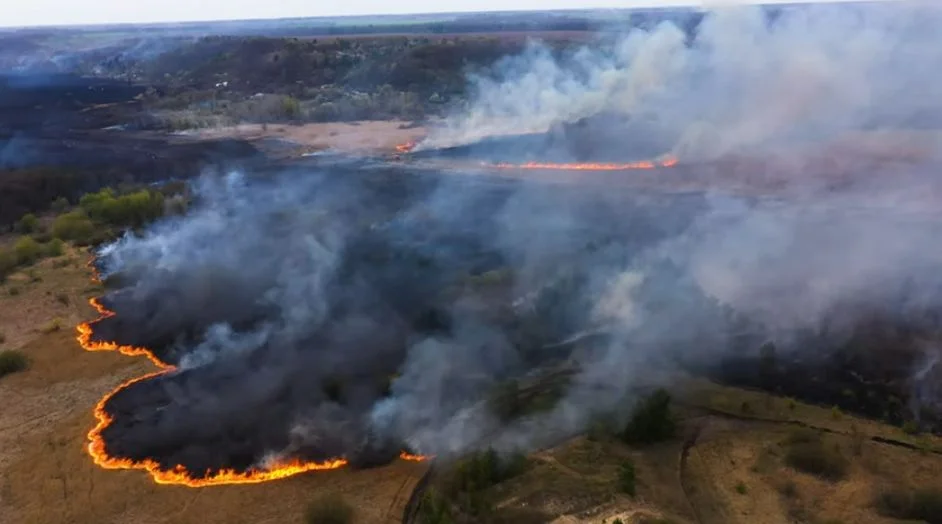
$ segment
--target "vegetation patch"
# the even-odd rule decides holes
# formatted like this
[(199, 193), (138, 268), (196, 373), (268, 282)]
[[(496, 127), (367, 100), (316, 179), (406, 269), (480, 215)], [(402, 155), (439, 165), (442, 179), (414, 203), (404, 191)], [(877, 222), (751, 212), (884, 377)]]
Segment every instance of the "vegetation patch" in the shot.
[(825, 441), (819, 432), (807, 429), (793, 431), (786, 441), (786, 452), (785, 461), (792, 468), (832, 482), (842, 480), (846, 475), (849, 468), (849, 462), (836, 444)]
[(0, 352), (0, 377), (6, 376), (6, 375), (26, 370), (29, 366), (29, 361), (25, 354), (21, 352), (13, 350), (4, 350)]
[(354, 509), (342, 497), (336, 496), (323, 496), (310, 504), (307, 508), (305, 514), (305, 524), (348, 524), (354, 521)]
[(928, 524), (942, 524), (942, 491), (936, 489), (926, 488), (911, 490), (900, 488), (889, 488), (880, 492), (876, 498), (875, 505), (879, 513), (884, 516), (896, 519), (918, 521), (922, 521)]
[(630, 444), (649, 444), (666, 440), (674, 436), (677, 424), (671, 409), (672, 396), (665, 390), (660, 389), (643, 399), (635, 406), (630, 419), (622, 434), (624, 441)]
[(492, 449), (477, 452), (456, 462), (440, 479), (436, 487), (429, 488), (424, 495), (419, 507), (418, 520), (425, 524), (444, 524), (454, 522), (538, 522), (532, 519), (535, 513), (529, 511), (524, 520), (512, 520), (522, 518), (518, 511), (507, 508), (496, 508), (493, 487), (500, 483), (523, 474), (528, 469), (528, 461), (524, 455), (517, 453), (502, 456)]
[(636, 495), (636, 469), (634, 463), (627, 459), (620, 467), (618, 477), (618, 484), (619, 490), (633, 497)]

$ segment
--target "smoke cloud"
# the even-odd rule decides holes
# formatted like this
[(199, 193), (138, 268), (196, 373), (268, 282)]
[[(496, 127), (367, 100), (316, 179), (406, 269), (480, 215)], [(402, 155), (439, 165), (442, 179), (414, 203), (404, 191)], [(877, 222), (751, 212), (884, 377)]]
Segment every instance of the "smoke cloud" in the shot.
[[(894, 149), (854, 168), (855, 185), (830, 190), (817, 171), (806, 173), (803, 192), (756, 197), (728, 191), (705, 178), (696, 193), (634, 188), (581, 178), (573, 184), (545, 184), (538, 175), (517, 179), (326, 162), (304, 172), (269, 177), (235, 176), (202, 179), (192, 211), (102, 249), (101, 264), (115, 288), (105, 300), (118, 314), (96, 326), (96, 337), (149, 347), (180, 370), (121, 390), (106, 407), (116, 421), (102, 433), (111, 454), (185, 465), (192, 471), (257, 464), (274, 455), (313, 458), (346, 455), (361, 464), (380, 463), (403, 444), (418, 452), (448, 455), (479, 447), (533, 448), (581, 430), (595, 414), (624, 411), (638, 385), (666, 383), (682, 368), (745, 383), (768, 380), (829, 404), (849, 388), (883, 387), (905, 399), (930, 427), (938, 422), (938, 392), (927, 378), (937, 372), (942, 286), (937, 161), (932, 154), (911, 155)], [(708, 178), (721, 168), (700, 169), (691, 159), (727, 154), (794, 153), (794, 143), (836, 140), (878, 124), (877, 144), (911, 126), (938, 80), (932, 72), (942, 53), (921, 12), (875, 8), (809, 8), (768, 21), (756, 10), (723, 10), (707, 17), (692, 42), (671, 25), (627, 34), (611, 55), (585, 50), (559, 62), (538, 48), (505, 62), (502, 80), (478, 81), (478, 102), (445, 133), (430, 138), (426, 145), (464, 142), (500, 131), (499, 122), (516, 119), (515, 131), (538, 131), (613, 110), (665, 132), (670, 148), (687, 152), (688, 172)], [(556, 371), (571, 377), (559, 403), (547, 410), (508, 420), (493, 410), (492, 393), (509, 379), (539, 382), (539, 375)], [(755, 373), (755, 362), (774, 347), (778, 372), (773, 378)], [(881, 401), (855, 409), (883, 412)]]
[(418, 148), (433, 149), (466, 145), (490, 136), (541, 133), (603, 114), (616, 115), (630, 121), (629, 142), (656, 138), (662, 153), (672, 152), (681, 158), (705, 160), (736, 152), (751, 152), (825, 141), (852, 130), (938, 124), (939, 115), (932, 98), (941, 83), (936, 71), (942, 60), (935, 24), (941, 13), (933, 6), (871, 3), (864, 5), (822, 5), (789, 7), (776, 17), (757, 7), (727, 7), (709, 12), (691, 35), (667, 21), (650, 30), (633, 29), (612, 45), (582, 49), (559, 58), (543, 45), (535, 44), (525, 53), (497, 64), (490, 75), (474, 77), (469, 107), (454, 114)]

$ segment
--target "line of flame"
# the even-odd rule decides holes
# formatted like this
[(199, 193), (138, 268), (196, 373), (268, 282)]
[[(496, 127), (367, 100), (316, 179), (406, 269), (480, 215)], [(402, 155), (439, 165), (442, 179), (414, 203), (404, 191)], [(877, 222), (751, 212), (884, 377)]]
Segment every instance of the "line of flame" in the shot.
[(665, 168), (673, 167), (678, 164), (678, 158), (669, 156), (659, 161), (642, 161), (626, 163), (560, 163), (540, 162), (510, 163), (504, 162), (491, 164), (492, 167), (503, 169), (530, 169), (588, 171), (614, 171)]
[[(194, 477), (182, 464), (167, 470), (153, 460), (135, 461), (108, 455), (102, 433), (114, 420), (105, 410), (105, 405), (114, 395), (133, 384), (172, 372), (177, 368), (162, 361), (146, 348), (118, 344), (112, 341), (92, 341), (93, 325), (116, 314), (94, 297), (88, 302), (100, 315), (95, 321), (80, 323), (77, 327), (77, 341), (85, 351), (115, 351), (128, 356), (144, 356), (159, 368), (159, 370), (124, 382), (103, 397), (95, 406), (94, 413), (97, 422), (87, 435), (88, 443), (87, 450), (96, 465), (106, 469), (139, 469), (147, 471), (157, 484), (174, 484), (195, 487), (230, 484), (252, 484), (285, 478), (310, 471), (336, 469), (348, 464), (345, 458), (335, 458), (320, 462), (308, 462), (296, 460), (275, 463), (263, 469), (252, 469), (240, 472), (230, 469), (208, 472), (204, 476)], [(101, 282), (97, 271), (93, 271), (93, 281)]]
[[(343, 458), (335, 458), (320, 462), (304, 461), (296, 459), (284, 462), (277, 462), (262, 469), (252, 469), (242, 472), (229, 469), (208, 472), (200, 477), (194, 477), (182, 464), (167, 470), (153, 460), (135, 461), (108, 455), (102, 433), (114, 420), (105, 409), (105, 405), (114, 395), (133, 384), (175, 371), (175, 367), (162, 361), (146, 348), (127, 345), (120, 345), (113, 341), (92, 341), (93, 325), (116, 314), (101, 303), (99, 299), (93, 298), (88, 302), (99, 314), (98, 318), (90, 322), (80, 323), (77, 327), (77, 341), (85, 351), (116, 351), (127, 356), (144, 356), (160, 370), (125, 381), (103, 397), (95, 406), (94, 413), (97, 423), (87, 434), (88, 443), (87, 450), (96, 465), (106, 469), (139, 469), (147, 471), (157, 484), (173, 484), (194, 487), (233, 484), (252, 484), (281, 479), (307, 472), (341, 468), (349, 462)], [(401, 459), (411, 461), (423, 461), (432, 457), (410, 454), (404, 451), (400, 455)], [(92, 263), (89, 263), (93, 270), (93, 281), (100, 282), (100, 278)]]
[(403, 460), (415, 462), (422, 462), (430, 459), (435, 457), (430, 456), (420, 455), (411, 454), (405, 451), (401, 451), (399, 458)]

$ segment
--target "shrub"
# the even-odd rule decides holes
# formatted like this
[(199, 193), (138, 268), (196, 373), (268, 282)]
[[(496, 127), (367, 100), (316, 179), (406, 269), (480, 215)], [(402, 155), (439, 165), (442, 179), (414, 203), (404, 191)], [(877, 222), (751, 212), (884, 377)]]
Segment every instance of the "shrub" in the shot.
[(0, 332), (0, 344), (1, 344), (5, 343), (6, 339), (6, 337), (4, 333)]
[(647, 444), (661, 441), (671, 438), (676, 430), (676, 424), (671, 409), (671, 397), (665, 390), (660, 389), (639, 402), (635, 407), (630, 420), (623, 432), (623, 437), (626, 442), (636, 444)]
[(884, 490), (877, 495), (875, 505), (879, 513), (884, 516), (896, 519), (922, 521), (932, 524), (942, 524), (942, 491), (930, 488), (924, 488), (914, 491), (910, 491), (899, 488), (890, 488)]
[(452, 524), (454, 521), (450, 504), (442, 495), (439, 491), (434, 488), (429, 488), (423, 495), (419, 506), (418, 519), (421, 524)]
[(353, 522), (354, 509), (344, 500), (338, 496), (324, 496), (309, 505), (305, 513), (305, 524), (348, 524)]
[(798, 488), (796, 483), (792, 480), (788, 480), (779, 486), (779, 492), (784, 496), (788, 498), (794, 498), (798, 496)]
[(70, 205), (69, 201), (63, 197), (59, 197), (52, 203), (50, 207), (52, 211), (58, 214), (64, 213), (69, 209)]
[(746, 486), (743, 482), (739, 482), (735, 487), (736, 492), (741, 495), (745, 495), (748, 491)]
[(786, 463), (793, 468), (829, 481), (838, 481), (846, 476), (849, 463), (836, 445), (832, 446), (826, 444), (817, 432), (809, 430), (801, 430), (793, 433), (787, 441)]
[(58, 331), (62, 328), (62, 322), (60, 319), (56, 318), (45, 324), (41, 328), (41, 332), (47, 334), (52, 333)]
[(95, 227), (91, 220), (82, 211), (74, 211), (58, 216), (52, 224), (52, 230), (54, 237), (62, 240), (75, 242), (80, 244), (89, 242), (92, 238), (95, 232)]
[(33, 213), (28, 213), (19, 219), (14, 226), (15, 231), (21, 234), (27, 235), (36, 232), (40, 229), (40, 223), (37, 217)]
[(17, 263), (21, 265), (28, 265), (38, 260), (42, 254), (42, 247), (33, 238), (26, 236), (21, 236), (15, 243), (13, 248)]
[(58, 238), (54, 238), (47, 243), (42, 245), (43, 256), (48, 257), (58, 257), (64, 255), (64, 242)]
[(13, 251), (0, 249), (0, 282), (5, 281), (6, 277), (10, 275), (14, 270), (18, 266), (16, 256)]
[(57, 293), (55, 297), (57, 301), (61, 304), (65, 306), (67, 306), (70, 304), (70, 300), (68, 295), (64, 293), (60, 292), (61, 293)]
[(618, 476), (618, 484), (620, 491), (621, 491), (633, 497), (636, 495), (636, 471), (634, 463), (630, 459), (621, 464)]
[(299, 117), (301, 113), (301, 108), (298, 100), (290, 96), (282, 97), (281, 104), (281, 111), (284, 117), (290, 119), (295, 119)]
[(11, 296), (18, 296), (20, 293), (20, 289), (17, 287), (10, 287), (7, 293)]
[(514, 454), (502, 457), (493, 448), (483, 451), (474, 453), (456, 463), (449, 484), (451, 493), (481, 491), (520, 474), (525, 470), (527, 464), (526, 457), (521, 454)]
[(902, 426), (903, 432), (909, 435), (914, 435), (919, 434), (920, 430), (919, 424), (913, 420), (907, 420)]
[(139, 227), (163, 215), (164, 197), (160, 192), (144, 190), (118, 196), (108, 187), (98, 192), (84, 195), (81, 199), (79, 205), (89, 218), (99, 222), (121, 227)]
[(24, 371), (29, 367), (29, 359), (21, 352), (13, 350), (0, 351), (0, 377), (13, 373)]

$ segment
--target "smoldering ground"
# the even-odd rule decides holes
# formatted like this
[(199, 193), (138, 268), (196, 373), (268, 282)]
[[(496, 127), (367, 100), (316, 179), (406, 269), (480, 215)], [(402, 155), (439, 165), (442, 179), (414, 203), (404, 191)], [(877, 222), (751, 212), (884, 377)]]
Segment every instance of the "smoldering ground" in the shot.
[[(580, 430), (594, 414), (616, 414), (631, 404), (632, 385), (669, 380), (678, 368), (766, 388), (893, 419), (914, 418), (938, 430), (937, 388), (928, 387), (938, 370), (942, 249), (938, 248), (940, 187), (934, 175), (939, 164), (931, 146), (920, 155), (880, 156), (849, 165), (856, 184), (837, 191), (824, 179), (831, 173), (802, 166), (803, 176), (783, 181), (795, 190), (787, 196), (743, 197), (703, 179), (696, 193), (632, 189), (628, 171), (611, 178), (572, 176), (570, 184), (543, 184), (538, 171), (519, 178), (475, 176), (410, 168), (318, 165), (272, 178), (233, 175), (202, 180), (191, 212), (104, 248), (100, 262), (116, 286), (105, 300), (118, 314), (96, 325), (95, 337), (149, 347), (179, 370), (121, 391), (104, 407), (116, 420), (102, 433), (109, 453), (202, 471), (223, 467), (244, 468), (273, 456), (320, 458), (344, 455), (364, 465), (387, 460), (402, 446), (430, 454), (460, 453), (478, 446), (533, 447)], [(820, 127), (818, 119), (764, 120), (741, 154), (794, 154), (796, 140), (841, 140), (861, 122), (884, 122), (880, 136), (894, 136), (924, 99), (914, 96), (895, 105), (830, 104), (845, 86), (827, 75), (826, 87), (802, 98), (810, 107), (841, 113), (840, 125)], [(679, 109), (719, 103), (711, 121), (719, 138), (740, 137), (752, 117), (739, 103), (758, 73), (750, 61), (718, 61), (708, 53), (696, 67), (707, 78), (731, 78), (730, 90), (673, 87), (678, 109), (660, 116), (677, 130), (696, 125), (706, 108), (686, 115)], [(497, 384), (559, 365), (573, 370), (573, 380), (554, 408), (508, 420), (494, 413), (487, 400)], [(754, 15), (722, 12), (700, 29), (731, 50), (737, 34), (783, 60), (794, 35), (826, 30), (812, 19), (778, 20), (773, 28), (754, 25)], [(797, 49), (827, 54), (832, 38), (813, 33)], [(703, 166), (688, 156), (685, 173), (711, 178), (726, 163)], [(930, 59), (940, 47), (925, 48), (925, 33), (905, 52)], [(732, 17), (752, 30), (727, 34), (713, 27)], [(901, 76), (893, 85), (904, 91), (918, 72), (894, 63)], [(892, 14), (904, 33), (919, 25)], [(661, 67), (630, 54), (625, 63)], [(647, 33), (627, 38), (644, 49)], [(799, 75), (778, 80), (803, 83)], [(674, 175), (663, 169), (666, 187)]]

